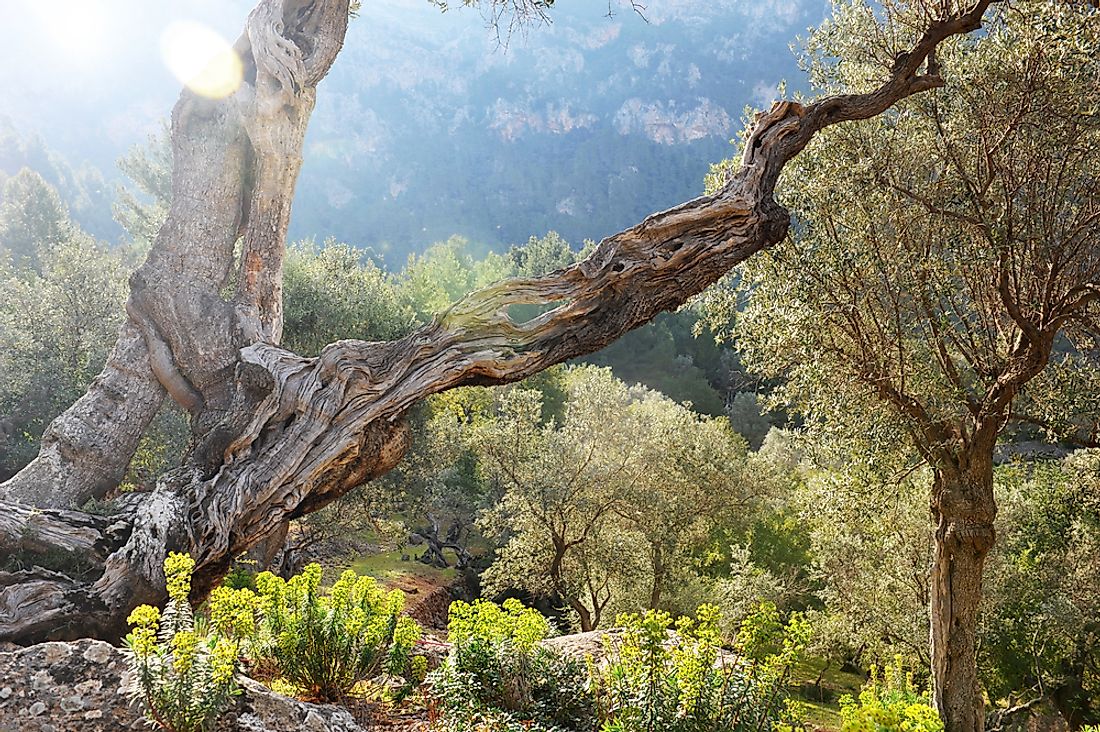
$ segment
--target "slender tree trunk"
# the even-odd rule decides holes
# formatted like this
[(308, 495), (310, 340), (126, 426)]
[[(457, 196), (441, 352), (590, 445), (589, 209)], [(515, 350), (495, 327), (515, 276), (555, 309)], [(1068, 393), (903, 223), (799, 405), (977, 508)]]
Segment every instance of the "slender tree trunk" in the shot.
[(648, 606), (651, 609), (657, 609), (661, 600), (665, 567), (664, 569), (663, 553), (662, 548), (658, 545), (654, 544), (651, 548), (651, 556), (653, 576)]
[(590, 624), (592, 630), (599, 629), (604, 612), (611, 599), (611, 595), (605, 584), (603, 587), (604, 593), (602, 602), (600, 596), (600, 588), (592, 588), (590, 592), (590, 596), (593, 608)]
[(569, 600), (570, 607), (577, 613), (581, 632), (589, 632), (595, 630), (597, 622), (593, 620), (593, 613), (579, 600), (574, 598)]
[(932, 500), (932, 511), (935, 524), (935, 547), (931, 581), (931, 647), (935, 705), (945, 724), (946, 732), (981, 732), (984, 728), (984, 700), (978, 678), (977, 653), (978, 614), (982, 596), (982, 576), (985, 559), (994, 541), (995, 506), (992, 480), (993, 448), (991, 443), (968, 451), (946, 466), (936, 466)]
[(564, 560), (568, 548), (564, 538), (555, 536), (552, 540), (553, 550), (553, 555), (548, 572), (555, 591), (564, 602), (578, 615), (581, 631), (586, 632), (594, 629), (594, 625), (591, 612), (580, 599), (574, 596), (568, 591), (564, 576)]
[[(0, 572), (0, 639), (22, 642), (92, 635), (117, 640), (134, 605), (164, 600), (163, 559), (168, 551), (189, 551), (197, 563), (192, 597), (199, 600), (221, 579), (235, 557), (280, 530), (288, 521), (318, 509), (395, 466), (408, 448), (407, 410), (420, 399), (457, 386), (512, 383), (574, 357), (593, 352), (665, 311), (674, 310), (747, 258), (785, 237), (790, 214), (774, 201), (775, 186), (786, 163), (829, 125), (874, 117), (905, 97), (944, 85), (932, 56), (943, 39), (979, 28), (988, 0), (933, 21), (873, 91), (824, 98), (807, 106), (785, 100), (756, 118), (742, 160), (718, 191), (669, 209), (602, 241), (588, 259), (544, 277), (506, 281), (473, 293), (419, 330), (393, 342), (340, 341), (305, 359), (278, 347), (282, 324), (280, 291), (286, 230), (306, 127), (317, 89), (344, 42), (349, 0), (260, 0), (235, 47), (244, 67), (243, 84), (228, 99), (209, 100), (185, 90), (172, 114), (173, 192), (171, 209), (143, 267), (132, 277), (127, 320), (107, 368), (82, 399), (52, 424), (38, 460), (0, 487), (0, 558), (15, 555), (27, 569)], [(181, 468), (163, 477), (152, 493), (124, 496), (109, 517), (68, 510), (105, 493), (117, 482), (165, 393), (189, 411), (194, 439)], [(553, 306), (527, 322), (515, 323), (508, 315), (511, 305)], [(235, 270), (236, 292), (228, 291)]]

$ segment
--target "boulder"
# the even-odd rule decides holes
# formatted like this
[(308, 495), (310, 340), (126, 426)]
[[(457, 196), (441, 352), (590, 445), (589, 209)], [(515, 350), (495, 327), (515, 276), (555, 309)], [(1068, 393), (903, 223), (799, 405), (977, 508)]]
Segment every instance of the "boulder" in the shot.
[(616, 648), (621, 640), (622, 630), (617, 628), (601, 630), (564, 635), (545, 639), (542, 645), (564, 656), (580, 661), (590, 658), (597, 663), (603, 663), (610, 651)]
[[(564, 656), (580, 661), (590, 659), (597, 664), (604, 664), (616, 657), (620, 646), (623, 641), (623, 628), (611, 628), (609, 629), (578, 633), (548, 638), (541, 642), (543, 646)], [(742, 662), (733, 651), (720, 650), (715, 662), (715, 667), (736, 667)], [(678, 642), (678, 637), (675, 631), (667, 630), (667, 640), (663, 645), (667, 648), (674, 648)]]

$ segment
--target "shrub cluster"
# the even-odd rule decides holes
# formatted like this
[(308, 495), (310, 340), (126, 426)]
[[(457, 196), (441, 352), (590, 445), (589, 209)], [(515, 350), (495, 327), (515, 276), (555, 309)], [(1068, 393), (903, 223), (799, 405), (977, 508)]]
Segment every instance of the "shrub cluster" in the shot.
[(667, 613), (651, 610), (641, 614), (620, 615), (617, 624), (623, 628), (622, 640), (608, 643), (612, 661), (593, 680), (600, 706), (601, 732), (731, 732), (766, 730), (793, 724), (798, 711), (787, 702), (786, 687), (791, 667), (809, 638), (808, 623), (796, 614), (785, 628), (779, 624), (774, 604), (762, 606), (746, 620), (739, 635), (736, 654), (723, 651), (718, 607), (708, 605), (699, 606), (695, 618), (682, 617), (674, 621)]
[(311, 563), (301, 574), (286, 581), (266, 571), (256, 577), (261, 623), (252, 649), (258, 658), (273, 660), (280, 676), (301, 688), (312, 698), (332, 702), (346, 695), (356, 684), (384, 672), (399, 675), (409, 671), (409, 653), (420, 635), (420, 628), (411, 618), (401, 615), (404, 595), (398, 590), (384, 592), (370, 576), (357, 576), (353, 570), (345, 571), (326, 594), (320, 591), (322, 572), (320, 565)]
[(880, 677), (877, 668), (872, 667), (870, 681), (860, 693), (856, 701), (849, 694), (840, 699), (843, 732), (943, 732), (944, 725), (926, 695), (917, 691), (911, 674), (904, 671), (901, 659), (897, 657), (892, 665), (887, 666)]
[(230, 589), (211, 600), (211, 607), (215, 619), (210, 625), (195, 620), (188, 599), (194, 562), (187, 554), (170, 553), (164, 564), (169, 600), (163, 613), (150, 605), (141, 605), (132, 612), (127, 621), (134, 627), (126, 641), (133, 677), (130, 694), (143, 705), (148, 719), (162, 729), (172, 732), (199, 732), (210, 729), (231, 698), (240, 692), (234, 677), (237, 668), (241, 637), (253, 631), (251, 601)]
[(414, 620), (402, 615), (403, 597), (401, 591), (385, 592), (369, 577), (360, 577), (348, 570), (326, 592), (321, 589), (322, 568), (314, 563), (287, 582), (267, 572), (255, 577), (256, 592), (247, 587), (220, 586), (210, 595), (206, 617), (194, 617), (188, 598), (194, 562), (187, 554), (171, 553), (164, 564), (169, 600), (163, 613), (146, 604), (135, 609), (128, 620), (133, 627), (126, 639), (134, 678), (130, 694), (142, 704), (149, 720), (167, 732), (203, 732), (210, 729), (235, 695), (241, 693), (234, 677), (243, 654), (257, 667), (270, 669), (283, 689), (296, 691), (313, 699), (332, 701), (348, 694), (360, 683), (385, 672), (406, 677), (407, 687), (424, 679), (426, 660), (408, 658), (421, 632)]
[[(808, 624), (797, 614), (784, 627), (773, 605), (763, 605), (742, 624), (731, 653), (724, 650), (717, 607), (702, 605), (694, 618), (677, 618), (657, 611), (619, 616), (620, 634), (605, 636), (606, 658), (601, 662), (574, 660), (543, 645), (551, 627), (542, 615), (512, 599), (500, 605), (481, 600), (451, 604), (448, 631), (453, 646), (441, 667), (427, 678), (433, 728), (445, 732), (728, 732), (794, 729), (797, 711), (785, 697), (790, 669), (808, 640)], [(322, 570), (315, 563), (287, 582), (267, 572), (255, 577), (255, 588), (222, 586), (211, 594), (206, 616), (194, 617), (188, 599), (194, 562), (186, 555), (171, 553), (165, 564), (169, 601), (163, 613), (145, 604), (133, 611), (127, 643), (134, 671), (133, 696), (143, 703), (149, 720), (168, 732), (205, 732), (239, 691), (234, 676), (242, 654), (258, 667), (270, 669), (279, 687), (328, 702), (346, 696), (359, 684), (382, 673), (405, 676), (405, 690), (425, 679), (426, 659), (409, 655), (421, 632), (415, 622), (402, 615), (403, 594), (383, 591), (372, 578), (345, 572), (326, 592), (321, 588)], [(939, 732), (938, 719), (898, 669), (888, 668), (882, 684), (872, 683), (857, 702), (844, 700), (845, 730), (868, 732), (887, 729)]]
[(549, 625), (541, 614), (515, 600), (507, 600), (502, 606), (480, 599), (473, 603), (455, 602), (450, 607), (448, 628), (452, 649), (442, 666), (429, 676), (434, 728), (446, 732), (558, 732), (592, 729), (594, 701), (587, 688), (585, 665), (561, 656), (538, 644), (548, 635)]
[(452, 650), (440, 669), (429, 677), (435, 729), (452, 732), (535, 730), (539, 732), (726, 732), (769, 730), (790, 722), (796, 711), (786, 700), (785, 688), (791, 666), (809, 636), (806, 622), (797, 616), (786, 628), (762, 623), (754, 616), (740, 645), (749, 652), (751, 643), (764, 644), (760, 630), (766, 627), (770, 634), (766, 640), (777, 650), (754, 657), (748, 654), (728, 655), (722, 650), (717, 608), (702, 605), (695, 619), (682, 618), (674, 622), (668, 614), (659, 612), (619, 616), (622, 636), (607, 638), (608, 661), (584, 665), (540, 645), (550, 629), (542, 615), (512, 599), (499, 606), (485, 601), (452, 604), (449, 627)]

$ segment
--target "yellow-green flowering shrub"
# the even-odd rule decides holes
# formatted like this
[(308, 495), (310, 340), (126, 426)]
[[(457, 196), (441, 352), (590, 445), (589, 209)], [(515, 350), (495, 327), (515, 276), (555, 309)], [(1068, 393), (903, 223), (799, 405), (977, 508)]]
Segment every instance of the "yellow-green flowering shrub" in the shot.
[(286, 581), (268, 572), (261, 573), (254, 579), (259, 596), (260, 616), (253, 652), (256, 657), (270, 660), (281, 676), (316, 699), (331, 701), (346, 695), (358, 683), (384, 672), (402, 676), (409, 673), (409, 652), (420, 636), (420, 628), (411, 618), (402, 615), (405, 596), (399, 591), (384, 592), (371, 577), (357, 575), (351, 570), (345, 571), (326, 594), (321, 591), (322, 567), (311, 563), (302, 573)]
[(943, 732), (944, 726), (936, 711), (930, 704), (927, 696), (918, 692), (914, 686), (912, 674), (904, 672), (900, 656), (892, 665), (887, 666), (880, 679), (877, 669), (872, 668), (872, 678), (859, 694), (858, 701), (847, 695), (841, 698), (842, 732)]
[(448, 619), (448, 638), (452, 644), (461, 644), (474, 638), (492, 642), (509, 642), (522, 652), (529, 651), (549, 634), (548, 621), (535, 609), (525, 607), (518, 599), (506, 599), (502, 605), (484, 600), (476, 600), (472, 603), (457, 601), (450, 605)]
[[(601, 732), (735, 732), (794, 728), (800, 710), (785, 697), (789, 671), (808, 641), (808, 624), (797, 614), (786, 626), (780, 623), (774, 606), (764, 605), (746, 620), (739, 635), (736, 656), (723, 655), (719, 625), (720, 611), (712, 605), (701, 605), (695, 618), (682, 617), (674, 621), (669, 614), (659, 611), (621, 615), (616, 623), (624, 629), (620, 640), (608, 640), (611, 662), (593, 675), (602, 722)], [(765, 653), (761, 647), (764, 630), (773, 648)]]
[(549, 631), (548, 623), (538, 612), (510, 599), (501, 606), (481, 600), (472, 603), (456, 602), (451, 605), (448, 629), (452, 648), (443, 665), (428, 678), (436, 731), (445, 732), (754, 732), (799, 729), (800, 709), (785, 694), (790, 670), (808, 640), (808, 623), (797, 614), (784, 626), (773, 606), (763, 606), (743, 627), (736, 657), (724, 656), (717, 607), (701, 605), (695, 618), (672, 619), (667, 613), (657, 611), (619, 616), (622, 635), (607, 637), (608, 663), (582, 662), (566, 658), (540, 644)]
[(587, 688), (587, 674), (584, 664), (564, 657), (538, 644), (549, 632), (548, 622), (538, 611), (524, 606), (518, 600), (509, 599), (501, 606), (484, 600), (452, 603), (449, 612), (448, 635), (452, 648), (442, 665), (428, 677), (428, 694), (436, 720), (432, 730), (444, 732), (585, 732), (594, 729), (593, 702)]
[(235, 678), (238, 661), (240, 639), (251, 632), (256, 596), (248, 590), (217, 592), (211, 597), (210, 608), (213, 622), (205, 628), (197, 628), (188, 599), (194, 562), (187, 554), (170, 553), (164, 564), (169, 600), (163, 613), (148, 604), (134, 609), (127, 622), (133, 627), (126, 640), (133, 679), (130, 693), (143, 707), (147, 718), (155, 725), (170, 732), (200, 732), (211, 729), (233, 696), (241, 693)]

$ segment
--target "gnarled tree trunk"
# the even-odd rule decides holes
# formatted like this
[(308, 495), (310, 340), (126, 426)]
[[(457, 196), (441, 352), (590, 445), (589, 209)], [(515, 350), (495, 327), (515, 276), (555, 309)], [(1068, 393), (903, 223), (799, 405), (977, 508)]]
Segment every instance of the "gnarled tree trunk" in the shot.
[(977, 675), (977, 633), (984, 561), (994, 542), (994, 522), (996, 511), (993, 490), (993, 444), (991, 440), (983, 444), (970, 446), (964, 454), (944, 465), (936, 465), (931, 508), (935, 525), (935, 550), (931, 578), (931, 651), (935, 705), (949, 732), (983, 732), (985, 719), (983, 695)]
[[(575, 356), (593, 352), (666, 310), (675, 309), (751, 255), (785, 237), (790, 218), (772, 197), (781, 170), (820, 130), (835, 123), (875, 116), (906, 96), (942, 85), (933, 51), (947, 37), (976, 29), (990, 0), (932, 23), (879, 87), (868, 93), (825, 98), (808, 106), (782, 101), (757, 119), (740, 166), (717, 193), (682, 204), (602, 241), (589, 259), (544, 277), (507, 281), (472, 294), (419, 330), (394, 342), (339, 341), (314, 358), (302, 358), (281, 348), (281, 273), (287, 223), (304, 134), (317, 88), (342, 45), (348, 17), (348, 0), (261, 0), (236, 47), (245, 68), (244, 82), (234, 95), (215, 102), (185, 90), (172, 114), (173, 204), (146, 262), (132, 279), (127, 322), (104, 373), (81, 400), (52, 424), (38, 460), (0, 488), (0, 550), (23, 568), (0, 573), (0, 640), (30, 641), (91, 635), (117, 639), (132, 606), (164, 598), (163, 558), (169, 550), (190, 552), (196, 561), (195, 598), (200, 598), (225, 574), (232, 558), (273, 534), (289, 520), (315, 510), (395, 466), (409, 445), (403, 415), (418, 399), (456, 386), (513, 382)], [(116, 483), (165, 392), (191, 413), (193, 440), (183, 467), (165, 476), (151, 493), (124, 496), (109, 517), (72, 511), (90, 497), (101, 497)], [(554, 308), (522, 324), (507, 316), (514, 304), (557, 304)]]

